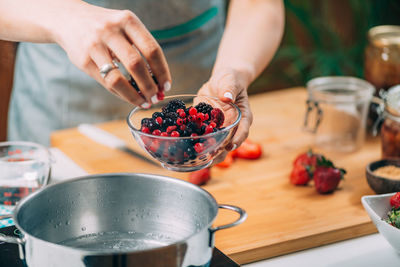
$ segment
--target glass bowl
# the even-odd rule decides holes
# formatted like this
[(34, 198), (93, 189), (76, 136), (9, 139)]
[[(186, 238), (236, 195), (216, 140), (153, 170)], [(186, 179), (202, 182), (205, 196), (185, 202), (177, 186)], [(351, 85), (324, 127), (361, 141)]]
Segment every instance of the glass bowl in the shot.
[(9, 142), (0, 142), (0, 204), (9, 205), (14, 205), (22, 198), (35, 191), (43, 186), (47, 185), (50, 176), (51, 166), (51, 156), (49, 150), (45, 147), (35, 143), (18, 141), (13, 141)]
[[(132, 133), (135, 139), (142, 148), (165, 168), (169, 170), (183, 172), (189, 172), (199, 170), (210, 166), (215, 158), (222, 152), (231, 139), (236, 130), (241, 117), (241, 111), (235, 104), (223, 102), (216, 97), (199, 95), (177, 95), (173, 96), (168, 96), (150, 109), (143, 109), (139, 107), (135, 107), (129, 114), (127, 118), (127, 122)], [(225, 118), (220, 130), (206, 134), (190, 137), (175, 137), (154, 135), (140, 131), (142, 118), (151, 118), (153, 113), (157, 111), (161, 113), (161, 107), (166, 106), (170, 101), (175, 99), (179, 99), (183, 101), (187, 107), (194, 106), (202, 101), (209, 104), (214, 108), (218, 108), (223, 111)], [(201, 147), (200, 151), (193, 148), (196, 147)], [(201, 142), (201, 146), (196, 144)]]

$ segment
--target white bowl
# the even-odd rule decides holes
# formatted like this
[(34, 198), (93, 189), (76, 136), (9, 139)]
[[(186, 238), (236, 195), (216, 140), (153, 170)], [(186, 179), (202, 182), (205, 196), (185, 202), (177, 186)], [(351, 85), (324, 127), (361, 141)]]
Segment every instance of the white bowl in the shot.
[(363, 196), (361, 200), (364, 207), (372, 221), (375, 225), (378, 230), (396, 251), (400, 253), (400, 229), (397, 228), (387, 223), (385, 220), (388, 216), (387, 215), (391, 209), (390, 202), (390, 198), (396, 193), (387, 193), (389, 194), (373, 195), (367, 196)]

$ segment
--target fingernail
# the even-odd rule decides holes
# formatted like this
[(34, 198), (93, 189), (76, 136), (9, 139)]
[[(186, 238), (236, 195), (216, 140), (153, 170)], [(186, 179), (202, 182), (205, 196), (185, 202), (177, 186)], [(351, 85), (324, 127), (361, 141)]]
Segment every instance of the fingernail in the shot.
[(157, 94), (153, 96), (152, 95), (151, 100), (153, 104), (157, 104), (159, 101), (157, 95)]
[(164, 91), (170, 91), (171, 87), (171, 83), (168, 81), (166, 82), (165, 82), (163, 87), (164, 89)]
[(230, 151), (234, 151), (237, 147), (237, 145), (235, 144), (233, 144), (230, 150)]
[(151, 105), (150, 104), (146, 102), (147, 103), (144, 103), (140, 106), (145, 109), (151, 108), (150, 107)]
[(228, 98), (232, 100), (233, 100), (233, 95), (229, 92), (225, 92), (224, 95), (224, 97)]

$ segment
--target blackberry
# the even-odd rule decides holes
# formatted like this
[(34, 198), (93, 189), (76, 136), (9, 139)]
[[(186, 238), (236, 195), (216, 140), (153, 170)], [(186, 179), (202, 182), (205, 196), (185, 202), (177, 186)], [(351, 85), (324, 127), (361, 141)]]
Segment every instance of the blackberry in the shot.
[(164, 113), (160, 112), (154, 112), (152, 116), (153, 119), (156, 119), (158, 117), (164, 118)]
[(162, 111), (165, 113), (172, 112), (176, 112), (177, 109), (186, 109), (186, 107), (183, 101), (178, 99), (173, 99), (175, 100), (171, 100), (167, 105), (162, 108)]
[(178, 119), (178, 114), (174, 112), (167, 112), (169, 113), (164, 113), (164, 117), (167, 118), (169, 118), (173, 120), (174, 121), (176, 121), (177, 117)]
[(165, 129), (166, 127), (174, 125), (174, 120), (170, 118), (165, 118), (163, 121), (163, 125)]
[(151, 131), (152, 131), (158, 128), (158, 124), (152, 119), (149, 119), (149, 121), (147, 125), (147, 126), (150, 130)]
[(196, 108), (198, 112), (211, 115), (211, 111), (213, 108), (212, 106), (204, 102), (201, 102), (194, 107)]
[(187, 122), (187, 129), (189, 129), (193, 132), (196, 132), (198, 127), (197, 128), (197, 124), (193, 122), (189, 122), (188, 124)]
[(143, 118), (141, 121), (141, 126), (143, 126), (148, 127), (148, 123), (149, 123), (151, 119), (149, 118)]

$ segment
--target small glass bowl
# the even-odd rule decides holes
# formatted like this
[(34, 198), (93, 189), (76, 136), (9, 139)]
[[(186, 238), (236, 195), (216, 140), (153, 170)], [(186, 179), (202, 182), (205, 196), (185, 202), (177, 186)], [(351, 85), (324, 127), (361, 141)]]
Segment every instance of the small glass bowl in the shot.
[[(189, 172), (199, 170), (210, 166), (215, 158), (222, 152), (231, 139), (236, 130), (241, 117), (241, 111), (235, 104), (223, 102), (216, 97), (199, 95), (176, 95), (166, 97), (151, 109), (143, 109), (139, 107), (135, 107), (129, 114), (127, 118), (127, 122), (132, 134), (140, 146), (146, 151), (164, 167), (169, 170), (181, 172)], [(183, 101), (187, 107), (194, 106), (198, 103), (203, 102), (210, 104), (214, 108), (219, 108), (224, 112), (225, 119), (221, 130), (211, 133), (193, 137), (170, 137), (158, 136), (141, 132), (141, 120), (144, 118), (151, 118), (152, 114), (157, 111), (161, 111), (161, 108), (174, 99), (179, 99)], [(190, 147), (193, 148), (196, 143), (202, 143), (204, 148), (202, 152), (193, 154), (189, 156), (184, 151)]]
[(51, 170), (51, 156), (49, 150), (45, 147), (35, 143), (18, 141), (12, 141), (8, 142), (0, 142), (0, 204), (10, 205), (14, 205), (22, 198), (35, 191), (48, 183)]

